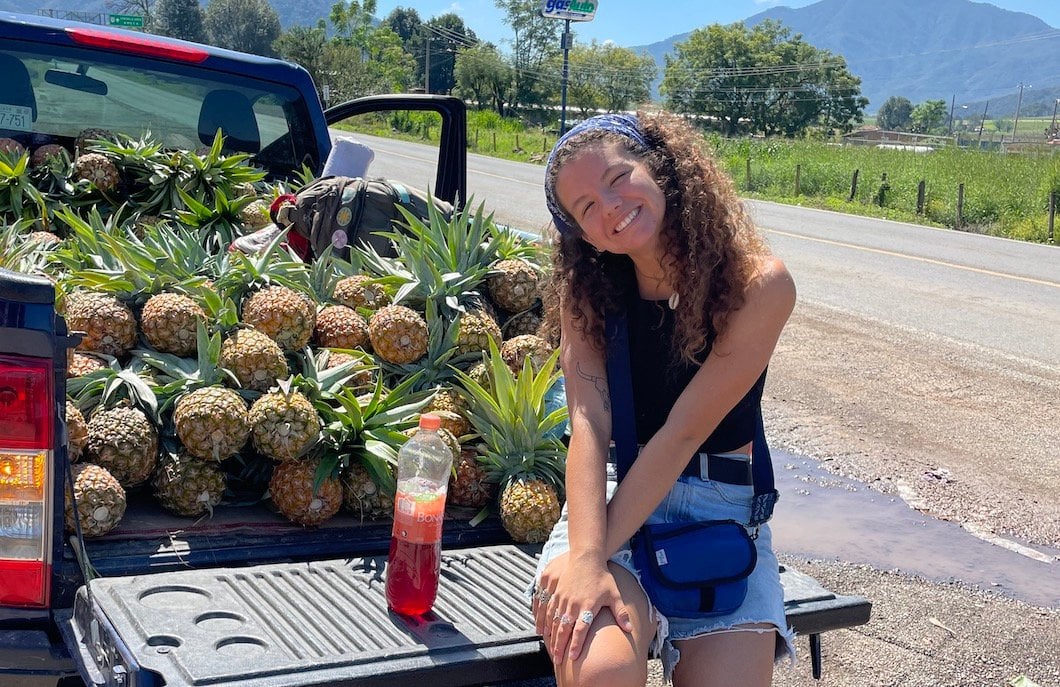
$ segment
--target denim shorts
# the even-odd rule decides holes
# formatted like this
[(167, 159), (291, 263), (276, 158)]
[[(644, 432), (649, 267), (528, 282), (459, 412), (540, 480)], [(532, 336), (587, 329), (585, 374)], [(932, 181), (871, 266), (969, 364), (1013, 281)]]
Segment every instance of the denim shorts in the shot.
[[(668, 683), (681, 654), (672, 642), (701, 636), (714, 632), (731, 631), (737, 626), (751, 624), (769, 624), (775, 627), (777, 636), (775, 661), (786, 657), (795, 662), (794, 633), (787, 625), (784, 607), (784, 594), (779, 575), (779, 565), (771, 544), (771, 534), (767, 525), (762, 525), (756, 540), (758, 558), (756, 566), (748, 580), (748, 591), (743, 604), (731, 614), (707, 618), (663, 617), (654, 607), (651, 612), (657, 623), (657, 632), (651, 647), (651, 655), (662, 660), (665, 678)], [(742, 522), (748, 522), (753, 487), (703, 480), (697, 477), (681, 477), (646, 522), (653, 523), (732, 519)], [(535, 575), (535, 585), (547, 563), (569, 550), (567, 509), (564, 505), (561, 516), (542, 550)], [(639, 582), (639, 576), (632, 562), (632, 554), (627, 543), (610, 560), (630, 571)], [(609, 501), (617, 487), (610, 464), (606, 495)]]

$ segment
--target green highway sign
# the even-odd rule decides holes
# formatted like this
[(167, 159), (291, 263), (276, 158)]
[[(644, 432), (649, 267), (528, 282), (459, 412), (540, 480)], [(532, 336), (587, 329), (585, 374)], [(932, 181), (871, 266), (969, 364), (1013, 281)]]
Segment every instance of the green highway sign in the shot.
[(139, 28), (143, 28), (144, 24), (144, 20), (143, 16), (135, 15), (109, 14), (108, 17), (108, 22), (110, 26), (128, 27)]

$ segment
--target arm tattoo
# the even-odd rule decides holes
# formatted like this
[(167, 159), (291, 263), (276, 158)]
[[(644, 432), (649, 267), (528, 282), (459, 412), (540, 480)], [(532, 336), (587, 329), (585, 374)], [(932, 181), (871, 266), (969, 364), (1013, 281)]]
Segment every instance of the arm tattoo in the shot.
[(576, 367), (577, 373), (580, 378), (593, 383), (594, 387), (601, 397), (605, 410), (610, 411), (610, 401), (608, 388), (606, 378), (601, 376), (590, 374), (583, 370), (579, 362)]

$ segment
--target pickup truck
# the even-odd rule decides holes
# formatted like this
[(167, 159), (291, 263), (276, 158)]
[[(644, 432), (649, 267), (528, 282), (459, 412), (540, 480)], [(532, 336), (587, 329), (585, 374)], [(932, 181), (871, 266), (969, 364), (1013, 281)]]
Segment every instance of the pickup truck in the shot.
[[(435, 611), (419, 619), (388, 613), (382, 587), (391, 524), (340, 516), (315, 529), (296, 526), (263, 509), (219, 507), (211, 518), (193, 522), (168, 515), (153, 503), (132, 494), (120, 528), (90, 541), (63, 533), (64, 500), (70, 465), (64, 407), (67, 352), (78, 340), (56, 312), (54, 286), (46, 279), (0, 269), (0, 684), (129, 687), (213, 684), (229, 687), (288, 685), (394, 685), (429, 679), (435, 685), (493, 684), (550, 675), (550, 663), (530, 620), (524, 593), (533, 572), (537, 547), (513, 544), (495, 516), (473, 526), (464, 518), (447, 518), (443, 533), (443, 578)], [(79, 131), (96, 126), (135, 135), (147, 131), (172, 147), (209, 146), (217, 127), (273, 179), (291, 178), (302, 166), (319, 175), (331, 148), (328, 126), (356, 114), (392, 110), (430, 110), (440, 113), (443, 123), (434, 194), (454, 203), (466, 198), (466, 117), (462, 101), (450, 97), (399, 95), (363, 98), (323, 111), (308, 73), (293, 64), (144, 34), (0, 12), (0, 135), (28, 148), (54, 142), (71, 148)], [(789, 620), (798, 633), (809, 635), (814, 674), (820, 675), (820, 636), (825, 631), (867, 623), (871, 604), (863, 597), (835, 595), (795, 569), (782, 570)]]

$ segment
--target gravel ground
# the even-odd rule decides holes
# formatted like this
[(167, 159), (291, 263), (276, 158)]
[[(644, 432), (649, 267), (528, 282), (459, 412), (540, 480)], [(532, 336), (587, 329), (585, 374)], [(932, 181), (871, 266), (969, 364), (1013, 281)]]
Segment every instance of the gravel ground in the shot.
[[(1042, 547), (1060, 547), (1060, 421), (1060, 370), (973, 346), (800, 302), (777, 348), (766, 389), (767, 432), (775, 446), (822, 460), (826, 470), (861, 481), (935, 517), (954, 521), (985, 538), (1000, 537)], [(781, 551), (781, 561), (811, 575), (835, 593), (864, 595), (873, 602), (872, 620), (864, 626), (823, 635), (824, 676), (819, 682), (812, 679), (807, 638), (799, 638), (800, 661), (794, 668), (778, 666), (773, 685), (788, 687), (1008, 687), (1060, 687), (1060, 600), (1050, 608), (1042, 608), (952, 580), (934, 580), (837, 561), (810, 560)], [(663, 685), (657, 660), (648, 685)], [(1060, 577), (1060, 560), (1052, 563)]]

